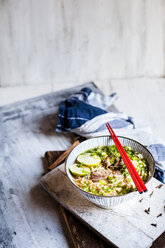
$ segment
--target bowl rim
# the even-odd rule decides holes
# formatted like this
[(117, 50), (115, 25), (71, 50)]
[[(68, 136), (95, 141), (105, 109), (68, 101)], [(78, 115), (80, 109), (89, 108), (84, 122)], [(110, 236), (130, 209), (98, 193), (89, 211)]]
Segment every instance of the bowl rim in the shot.
[[(112, 139), (112, 137), (108, 135), (104, 135), (106, 136), (99, 136), (88, 139), (83, 141), (74, 148), (68, 155), (65, 161), (65, 170), (66, 174), (69, 179), (69, 180), (73, 185), (75, 187), (84, 194), (84, 193), (90, 196), (93, 196), (101, 198), (103, 197), (105, 198), (109, 198), (120, 197), (125, 196), (132, 193), (132, 194), (136, 192), (138, 192), (138, 190), (137, 190), (121, 195), (110, 196), (98, 195), (88, 192), (87, 192), (79, 187), (74, 183), (72, 181), (68, 175), (69, 168), (68, 167), (68, 172), (66, 168), (67, 162), (67, 161), (72, 151), (77, 147), (83, 143), (93, 139), (101, 138), (102, 137), (106, 137)], [(147, 182), (146, 181), (145, 185), (148, 184), (148, 183), (152, 178), (155, 172), (155, 160), (152, 154), (147, 148), (147, 147), (143, 145), (139, 142), (131, 138), (130, 138), (123, 136), (117, 135), (117, 137), (122, 138), (133, 141), (138, 144), (142, 146), (150, 155), (153, 161), (153, 172), (151, 176)]]

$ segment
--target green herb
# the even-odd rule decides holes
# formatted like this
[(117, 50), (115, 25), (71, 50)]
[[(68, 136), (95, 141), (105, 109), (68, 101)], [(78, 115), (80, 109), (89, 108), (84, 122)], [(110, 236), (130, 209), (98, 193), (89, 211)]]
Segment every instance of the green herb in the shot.
[(84, 191), (89, 192), (90, 191), (88, 186), (87, 186), (83, 187), (83, 189)]
[(99, 181), (102, 185), (106, 185), (108, 183), (106, 181), (102, 180)]
[(122, 182), (118, 182), (120, 183), (117, 183), (117, 187), (120, 187), (122, 184)]
[(113, 164), (114, 164), (116, 157), (114, 157), (110, 159), (110, 163)]

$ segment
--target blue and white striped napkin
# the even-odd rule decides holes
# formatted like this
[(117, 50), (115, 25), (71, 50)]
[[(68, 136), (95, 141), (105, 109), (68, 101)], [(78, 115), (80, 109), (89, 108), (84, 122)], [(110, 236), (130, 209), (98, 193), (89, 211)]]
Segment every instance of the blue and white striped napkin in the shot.
[(165, 145), (154, 137), (150, 128), (141, 123), (137, 122), (134, 118), (119, 112), (108, 112), (108, 108), (113, 104), (117, 97), (116, 93), (106, 96), (99, 93), (94, 93), (91, 89), (86, 87), (82, 89), (65, 100), (61, 102), (59, 110), (58, 118), (58, 122), (56, 130), (58, 132), (72, 132), (84, 137), (88, 138), (106, 135), (110, 135), (105, 125), (106, 122), (109, 122), (116, 134), (134, 139), (147, 146), (150, 151), (153, 155), (156, 162), (156, 166), (155, 177), (162, 182), (165, 183)]

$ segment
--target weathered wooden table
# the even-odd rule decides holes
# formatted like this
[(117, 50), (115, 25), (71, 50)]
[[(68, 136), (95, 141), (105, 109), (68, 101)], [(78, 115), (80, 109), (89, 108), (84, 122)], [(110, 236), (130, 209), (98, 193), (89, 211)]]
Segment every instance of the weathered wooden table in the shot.
[[(49, 247), (73, 247), (69, 237), (59, 205), (42, 190), (38, 183), (44, 171), (43, 164), (41, 158), (47, 150), (65, 150), (70, 146), (74, 138), (72, 134), (59, 134), (55, 133), (55, 129), (57, 121), (57, 113), (60, 101), (75, 91), (79, 90), (83, 86), (79, 86), (74, 88), (63, 91), (53, 93), (28, 100), (5, 106), (0, 108), (0, 247), (10, 247), (31, 248), (38, 247), (42, 248)], [(98, 89), (92, 84), (88, 84), (95, 92)]]
[[(57, 121), (57, 115), (59, 104), (61, 101), (72, 93), (82, 88), (82, 86), (78, 86), (67, 90), (48, 94), (32, 99), (5, 106), (0, 108), (0, 247), (17, 247), (22, 248), (26, 247), (30, 248), (37, 247), (49, 248), (54, 247), (58, 248), (72, 246), (68, 233), (59, 205), (45, 193), (38, 183), (44, 171), (42, 158), (47, 150), (66, 150), (72, 143), (74, 138), (72, 134), (59, 134), (55, 133), (55, 129)], [(92, 84), (88, 84), (96, 92), (97, 88)]]

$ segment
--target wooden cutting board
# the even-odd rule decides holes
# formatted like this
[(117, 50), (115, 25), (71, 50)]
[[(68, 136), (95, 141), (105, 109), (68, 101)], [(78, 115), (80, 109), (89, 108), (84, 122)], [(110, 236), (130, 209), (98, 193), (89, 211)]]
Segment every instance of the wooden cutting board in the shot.
[[(110, 246), (102, 239), (86, 226), (77, 218), (69, 211), (65, 209), (65, 208), (61, 206), (61, 211), (68, 229), (70, 238), (73, 243), (74, 248), (106, 248), (111, 247), (113, 248), (115, 246)], [(61, 155), (65, 153), (65, 151), (48, 151), (45, 153), (44, 160), (44, 164), (46, 167), (46, 172), (48, 168), (48, 167), (54, 163), (60, 156)]]
[[(126, 248), (132, 248), (136, 247), (140, 248), (151, 247), (152, 243), (165, 231), (165, 186), (155, 179), (153, 178), (148, 186), (148, 192), (142, 195), (139, 195), (134, 199), (127, 203), (114, 207), (109, 210), (102, 209), (96, 206), (87, 200), (77, 192), (69, 181), (64, 171), (64, 166), (63, 164), (45, 175), (40, 182), (42, 187), (63, 206), (71, 212), (91, 229), (95, 231), (98, 235), (110, 244), (113, 244), (119, 247)], [(162, 246), (154, 246), (157, 247), (164, 247)]]

